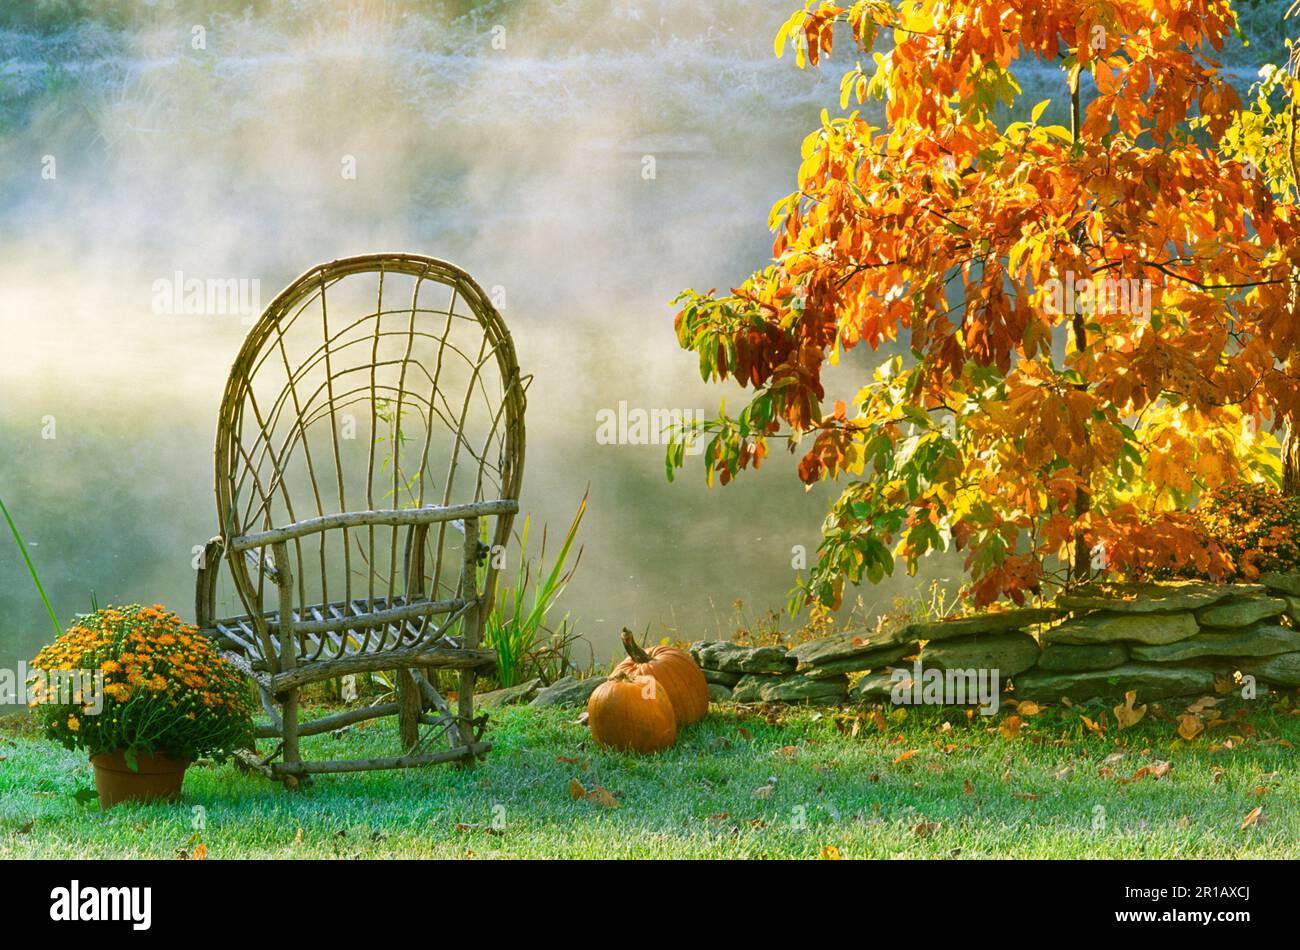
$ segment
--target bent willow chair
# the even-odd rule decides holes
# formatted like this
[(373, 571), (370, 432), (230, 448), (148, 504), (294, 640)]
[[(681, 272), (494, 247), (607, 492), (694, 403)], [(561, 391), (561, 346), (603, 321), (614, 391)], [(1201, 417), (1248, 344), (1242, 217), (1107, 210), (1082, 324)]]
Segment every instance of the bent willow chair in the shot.
[[(445, 761), (471, 762), (491, 747), (481, 738), (486, 719), (474, 717), (474, 677), (495, 665), (495, 654), (479, 645), (495, 589), (498, 557), (485, 557), (507, 544), (518, 501), (524, 458), (525, 388), (509, 333), (491, 301), (466, 273), (447, 262), (410, 254), (376, 254), (339, 260), (311, 268), (274, 299), (250, 331), (228, 378), (219, 413), (214, 460), (219, 534), (206, 544), (199, 571), (196, 601), (198, 625), (255, 684), (272, 723), (257, 732), (276, 743), (269, 752), (241, 755), (246, 765), (289, 783), (320, 773), (411, 767)], [(381, 758), (304, 761), (299, 739), (390, 714), (397, 717), (402, 754)], [(300, 723), (299, 694), (308, 683), (367, 675), (388, 686), (384, 700)], [(224, 563), (243, 612), (223, 620), (217, 616), (217, 582)], [(442, 672), (456, 688), (455, 706), (438, 691)]]

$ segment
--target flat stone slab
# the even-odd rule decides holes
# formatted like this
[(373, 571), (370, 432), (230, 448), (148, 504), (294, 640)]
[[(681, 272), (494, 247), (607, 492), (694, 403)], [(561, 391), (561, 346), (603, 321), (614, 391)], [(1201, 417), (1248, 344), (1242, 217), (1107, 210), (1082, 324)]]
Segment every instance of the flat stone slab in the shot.
[(1286, 596), (1285, 599), (1287, 603), (1287, 616), (1291, 619), (1293, 623), (1300, 623), (1300, 597)]
[(1262, 585), (1272, 592), (1300, 598), (1300, 573), (1284, 573), (1270, 572), (1262, 575), (1259, 580)]
[(1243, 671), (1272, 684), (1287, 687), (1300, 687), (1300, 651), (1274, 656), (1259, 662), (1254, 662), (1243, 666)]
[(1004, 680), (1034, 666), (1038, 661), (1041, 651), (1037, 641), (1030, 635), (1019, 632), (1011, 632), (931, 641), (922, 651), (920, 659), (925, 668), (956, 669), (997, 670), (1000, 678)]
[(702, 672), (707, 683), (720, 685), (729, 689), (737, 683), (743, 674), (702, 668)]
[(1248, 627), (1262, 620), (1277, 618), (1288, 611), (1288, 602), (1285, 598), (1262, 595), (1256, 595), (1251, 597), (1237, 598), (1197, 611), (1195, 616), (1203, 627), (1230, 628)]
[(1057, 606), (1073, 610), (1099, 610), (1133, 614), (1166, 613), (1195, 610), (1218, 603), (1232, 596), (1264, 592), (1262, 585), (1218, 585), (1200, 581), (1183, 581), (1140, 584), (1091, 584), (1082, 586), (1057, 598)]
[(709, 701), (713, 703), (732, 702), (732, 690), (716, 683), (710, 683), (708, 687), (709, 695)]
[(1136, 690), (1139, 702), (1150, 700), (1212, 692), (1215, 682), (1215, 670), (1196, 667), (1129, 663), (1111, 669), (1070, 673), (1054, 673), (1041, 670), (1030, 670), (1015, 679), (1015, 697), (1054, 702), (1063, 697), (1078, 701), (1101, 697), (1121, 699), (1127, 691)]
[(1084, 645), (1054, 644), (1047, 646), (1040, 655), (1037, 665), (1038, 669), (1053, 672), (1084, 672), (1110, 669), (1121, 665), (1128, 660), (1128, 648), (1122, 644), (1105, 643)]
[(606, 681), (606, 677), (598, 676), (580, 680), (572, 676), (565, 676), (554, 683), (540, 690), (528, 704), (533, 707), (585, 705), (594, 691)]
[(1200, 629), (1191, 611), (1178, 613), (1096, 613), (1075, 618), (1044, 632), (1043, 639), (1046, 643), (1078, 645), (1103, 643), (1132, 642), (1148, 644), (1166, 644), (1186, 639), (1198, 633)]
[(732, 701), (740, 703), (769, 702), (838, 704), (846, 698), (848, 690), (848, 680), (846, 676), (830, 679), (813, 679), (801, 674), (793, 673), (782, 676), (777, 675), (749, 674), (742, 678), (732, 692)]
[[(903, 639), (899, 630), (892, 630), (867, 636), (847, 634), (823, 638), (800, 644), (789, 651), (786, 656), (796, 662), (798, 671), (802, 672), (813, 667), (824, 667), (847, 660), (851, 661), (863, 657), (870, 660), (875, 656), (894, 652), (915, 643), (915, 639)], [(873, 668), (869, 661), (866, 665), (851, 667), (847, 671)]]
[(1064, 611), (1051, 608), (1015, 608), (1007, 610), (990, 612), (978, 615), (947, 620), (907, 624), (898, 637), (903, 640), (941, 640), (955, 637), (1016, 631), (1032, 625), (1050, 622), (1065, 615)]
[(752, 647), (742, 646), (729, 641), (700, 641), (691, 644), (689, 651), (701, 668), (740, 673), (784, 674), (795, 672), (796, 661), (787, 657), (785, 648), (772, 646)]
[(889, 647), (881, 648), (849, 657), (810, 667), (799, 667), (798, 672), (815, 679), (825, 679), (853, 672), (879, 669), (917, 652), (917, 645), (912, 642)]
[(850, 698), (856, 701), (869, 702), (890, 702), (894, 684), (892, 668), (888, 668), (878, 673), (874, 672), (867, 676), (862, 677), (852, 689)]
[(532, 699), (541, 686), (541, 678), (535, 678), (523, 683), (474, 696), (476, 708), (490, 708), (524, 703)]
[(1259, 624), (1244, 630), (1206, 630), (1190, 638), (1171, 644), (1134, 646), (1131, 651), (1132, 658), (1139, 661), (1168, 662), (1188, 660), (1206, 656), (1231, 658), (1244, 657), (1263, 657), (1300, 651), (1300, 631), (1274, 624)]

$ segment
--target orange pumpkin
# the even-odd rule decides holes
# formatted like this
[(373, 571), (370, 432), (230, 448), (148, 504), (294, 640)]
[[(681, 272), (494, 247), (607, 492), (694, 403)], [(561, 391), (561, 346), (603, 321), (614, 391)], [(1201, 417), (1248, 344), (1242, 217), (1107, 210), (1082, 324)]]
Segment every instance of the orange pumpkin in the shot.
[(699, 667), (689, 653), (679, 648), (663, 645), (652, 646), (647, 650), (638, 645), (632, 632), (624, 627), (622, 641), (628, 656), (616, 666), (614, 673), (624, 672), (633, 675), (650, 675), (659, 681), (670, 698), (679, 727), (690, 726), (704, 719), (708, 712), (709, 694), (708, 683)]
[(592, 693), (588, 702), (588, 721), (594, 741), (601, 747), (641, 753), (659, 752), (670, 747), (676, 742), (676, 722), (672, 704), (667, 693), (652, 676), (633, 676), (617, 672)]

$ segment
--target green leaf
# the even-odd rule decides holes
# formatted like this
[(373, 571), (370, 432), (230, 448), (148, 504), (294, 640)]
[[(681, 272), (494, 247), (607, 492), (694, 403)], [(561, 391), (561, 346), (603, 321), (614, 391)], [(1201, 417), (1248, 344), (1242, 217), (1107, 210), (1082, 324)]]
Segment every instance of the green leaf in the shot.
[(24, 541), (4, 503), (0, 499), (0, 510), (12, 533), (25, 563), (53, 625), (56, 638), (62, 635), (62, 630), (54, 610), (48, 598), (31, 559)]

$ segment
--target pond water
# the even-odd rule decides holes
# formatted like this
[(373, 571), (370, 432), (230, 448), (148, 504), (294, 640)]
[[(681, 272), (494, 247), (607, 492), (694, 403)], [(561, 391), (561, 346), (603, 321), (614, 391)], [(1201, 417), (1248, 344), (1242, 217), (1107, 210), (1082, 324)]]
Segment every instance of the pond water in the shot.
[[(156, 299), (156, 282), (235, 281), (260, 305), (315, 262), (378, 249), (413, 250), (458, 262), (498, 297), (531, 384), (523, 510), (561, 534), (589, 485), (581, 566), (562, 603), (603, 663), (623, 625), (686, 639), (730, 634), (737, 599), (752, 615), (783, 605), (793, 581), (792, 546), (815, 550), (830, 490), (803, 491), (786, 456), (724, 489), (706, 489), (699, 461), (669, 485), (659, 445), (602, 445), (595, 436), (602, 409), (716, 409), (721, 396), (738, 405), (739, 390), (705, 386), (673, 336), (671, 299), (683, 288), (735, 284), (770, 255), (767, 208), (791, 189), (801, 139), (835, 101), (840, 62), (822, 74), (773, 59), (770, 39), (793, 5), (787, 0), (701, 3), (529, 4), (502, 19), (379, 14), (377, 4), (291, 4), (298, 17), (213, 17), (197, 50), (191, 24), (159, 17), (138, 31), (91, 25), (60, 36), (0, 33), (6, 115), (0, 221), (0, 493), (23, 532), (61, 620), (98, 603), (161, 601), (192, 618), (193, 548), (216, 532), (211, 447), (219, 395), (249, 322), (237, 314), (171, 312)], [(31, 657), (51, 629), (10, 538), (0, 538), (0, 667)], [(869, 612), (957, 570), (950, 558), (860, 592)], [(846, 396), (868, 354), (847, 361), (831, 385)]]

